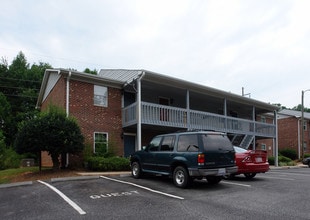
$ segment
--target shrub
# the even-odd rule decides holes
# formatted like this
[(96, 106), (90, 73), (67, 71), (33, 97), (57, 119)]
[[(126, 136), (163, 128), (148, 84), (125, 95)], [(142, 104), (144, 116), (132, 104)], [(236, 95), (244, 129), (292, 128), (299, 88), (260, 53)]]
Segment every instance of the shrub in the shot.
[(12, 168), (16, 168), (20, 167), (20, 164), (21, 156), (15, 152), (12, 148), (5, 148), (7, 149), (2, 149), (0, 153), (0, 170), (2, 170)]
[(290, 158), (292, 160), (296, 160), (298, 157), (297, 152), (293, 149), (287, 148), (279, 151), (280, 155)]
[(290, 158), (280, 155), (279, 154), (278, 161), (284, 163), (288, 163), (292, 161)]
[(268, 161), (270, 165), (275, 165), (275, 157), (274, 156), (270, 156), (269, 158), (268, 156)]
[(104, 158), (106, 157), (101, 157), (95, 156), (97, 157), (91, 157), (87, 159), (88, 169), (89, 169), (93, 171), (121, 171), (130, 170), (130, 164), (129, 159), (121, 157), (115, 157), (117, 156), (112, 157)]
[(305, 153), (304, 156), (304, 158), (310, 157), (310, 154), (309, 153)]

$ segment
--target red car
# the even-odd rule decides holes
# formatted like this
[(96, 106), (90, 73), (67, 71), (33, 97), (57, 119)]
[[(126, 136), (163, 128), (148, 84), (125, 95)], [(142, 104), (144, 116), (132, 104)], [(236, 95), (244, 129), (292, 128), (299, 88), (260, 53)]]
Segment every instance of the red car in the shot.
[(234, 145), (235, 152), (235, 156), (236, 164), (238, 167), (238, 172), (232, 175), (234, 176), (235, 175), (244, 174), (244, 175), (247, 179), (251, 179), (256, 176), (257, 173), (264, 173), (268, 171), (269, 169), (269, 165), (268, 161), (267, 152), (263, 150), (249, 150), (235, 146)]

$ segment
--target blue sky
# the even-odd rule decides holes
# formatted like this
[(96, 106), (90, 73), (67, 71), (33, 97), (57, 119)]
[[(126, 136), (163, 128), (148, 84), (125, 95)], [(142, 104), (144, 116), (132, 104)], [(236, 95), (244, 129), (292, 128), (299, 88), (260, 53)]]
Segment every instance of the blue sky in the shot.
[[(72, 68), (82, 71), (87, 67), (91, 69), (115, 68), (126, 69), (144, 69), (171, 76), (241, 95), (243, 86), (245, 93), (250, 93), (251, 98), (270, 103), (278, 103), (291, 108), (301, 103), (301, 90), (310, 89), (310, 1), (304, 0), (157, 0), (43, 0), (1, 0), (0, 23), (0, 57), (6, 58), (10, 62), (22, 50), (30, 63), (47, 62), (56, 68)], [(310, 107), (310, 91), (305, 94), (305, 106)]]

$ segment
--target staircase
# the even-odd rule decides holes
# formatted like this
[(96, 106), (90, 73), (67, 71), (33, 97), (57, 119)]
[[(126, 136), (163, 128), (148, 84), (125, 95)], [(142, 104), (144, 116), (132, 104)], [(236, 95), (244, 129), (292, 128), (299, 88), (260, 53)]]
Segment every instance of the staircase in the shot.
[(245, 149), (249, 149), (248, 148), (252, 142), (254, 138), (254, 135), (245, 135), (240, 144), (240, 148), (241, 147)]

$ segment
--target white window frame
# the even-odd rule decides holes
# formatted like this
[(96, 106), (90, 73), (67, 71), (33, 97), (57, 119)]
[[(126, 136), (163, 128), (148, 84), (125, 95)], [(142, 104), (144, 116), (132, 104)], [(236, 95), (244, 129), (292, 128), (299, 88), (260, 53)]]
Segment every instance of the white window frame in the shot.
[(266, 123), (266, 117), (265, 116), (261, 116), (261, 121), (262, 123)]
[(108, 107), (108, 88), (104, 86), (94, 85), (94, 94), (93, 98), (94, 100), (94, 104), (95, 106)]
[(307, 131), (307, 126), (308, 128), (307, 124), (307, 120), (304, 120), (304, 125), (303, 123), (304, 129), (304, 131)]
[(94, 154), (98, 153), (96, 150), (96, 144), (101, 143), (105, 144), (103, 143), (105, 142), (96, 141), (96, 135), (105, 135), (106, 139), (105, 141), (106, 147), (106, 151), (107, 153), (109, 148), (108, 143), (108, 133), (106, 132), (94, 132), (93, 139), (93, 153), (96, 153)]
[(264, 150), (268, 149), (267, 148), (266, 144), (262, 143), (261, 145), (261, 149)]

